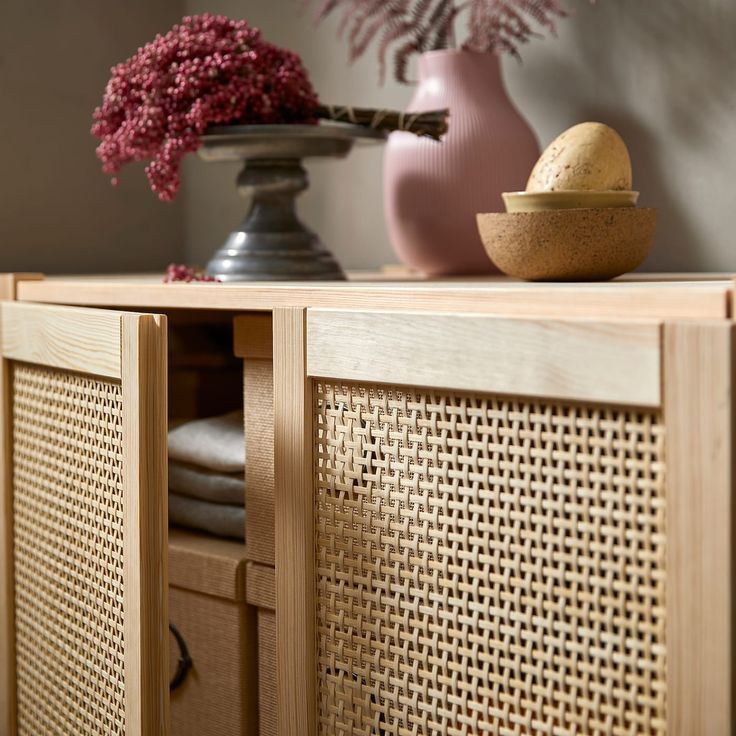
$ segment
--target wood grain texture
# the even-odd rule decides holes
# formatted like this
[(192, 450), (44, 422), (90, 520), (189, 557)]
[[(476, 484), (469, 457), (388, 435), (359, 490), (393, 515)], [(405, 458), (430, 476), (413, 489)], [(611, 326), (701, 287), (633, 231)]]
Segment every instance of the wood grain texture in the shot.
[(248, 562), (246, 568), (246, 586), (247, 590), (246, 599), (249, 604), (262, 608), (272, 610), (276, 610), (276, 593), (275, 568), (270, 566), (260, 564), (253, 562)]
[(246, 529), (245, 536), (249, 560), (273, 566), (275, 562), (274, 482), (274, 436), (273, 365), (271, 360), (244, 359), (244, 406), (246, 457)]
[(5, 358), (41, 365), (119, 379), (121, 375), (120, 328), (121, 312), (30, 304), (14, 303), (0, 304), (0, 348)]
[(223, 539), (204, 534), (172, 527), (169, 531), (168, 558), (168, 575), (169, 585), (235, 601), (244, 601), (246, 596), (246, 552), (245, 545), (237, 541)]
[(126, 509), (124, 527), (124, 570), (126, 720), (128, 733), (143, 736), (156, 736), (169, 734), (168, 659), (168, 586), (167, 582), (168, 532), (167, 501), (167, 355), (166, 318), (156, 315), (122, 315), (122, 387), (124, 407), (123, 443), (124, 499)]
[(4, 273), (0, 274), (0, 300), (14, 301), (17, 297), (17, 285), (23, 281), (40, 281), (44, 278), (42, 273), (26, 272), (28, 273)]
[(722, 323), (664, 325), (664, 399), (667, 469), (667, 600), (668, 732), (671, 736), (722, 735), (736, 733), (736, 692), (734, 680), (734, 531), (733, 326)]
[(673, 319), (726, 318), (729, 314), (729, 302), (733, 284), (729, 276), (723, 276), (711, 281), (700, 281), (694, 276), (682, 276), (680, 281), (670, 281), (655, 274), (633, 280), (593, 284), (533, 284), (516, 282), (505, 277), (478, 279), (453, 279), (400, 282), (375, 279), (336, 284), (301, 283), (211, 284), (162, 284), (160, 275), (149, 276), (50, 278), (40, 282), (20, 282), (17, 291), (19, 300), (80, 305), (156, 309), (179, 308), (249, 311), (265, 311), (287, 307), (297, 308), (316, 307), (343, 309), (401, 309), (484, 313), (520, 317), (628, 319), (632, 318)]
[(305, 311), (301, 309), (277, 309), (273, 314), (274, 342), (274, 442), (275, 476), (277, 656), (277, 674), (278, 732), (280, 736), (313, 736), (316, 728), (315, 597), (313, 518), (311, 403), (312, 398), (306, 371), (306, 334)]
[[(12, 404), (10, 392), (10, 363), (0, 354), (0, 568), (0, 734), (13, 734), (16, 728), (15, 719), (16, 702), (15, 685), (14, 605), (13, 566), (13, 505), (12, 482)], [(17, 284), (24, 280), (40, 280), (43, 275), (32, 273), (0, 273), (0, 301), (13, 301), (16, 297)], [(2, 345), (2, 325), (0, 321), (0, 345)]]
[(242, 358), (265, 359), (272, 359), (273, 352), (272, 319), (270, 314), (254, 313), (234, 318), (234, 351), (235, 355)]
[(471, 315), (308, 310), (308, 375), (315, 376), (519, 395), (653, 407), (660, 405), (660, 327), (655, 321), (628, 324), (585, 321), (517, 320)]

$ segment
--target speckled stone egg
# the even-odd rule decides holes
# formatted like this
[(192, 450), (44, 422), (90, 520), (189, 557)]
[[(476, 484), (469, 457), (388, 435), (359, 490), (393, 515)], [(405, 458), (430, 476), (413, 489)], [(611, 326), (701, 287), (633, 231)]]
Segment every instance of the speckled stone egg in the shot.
[(632, 189), (632, 171), (629, 153), (621, 136), (612, 128), (602, 123), (586, 122), (570, 128), (557, 137), (542, 154), (532, 172), (527, 184), (526, 192), (538, 192), (572, 190), (598, 191), (617, 190), (627, 191)]

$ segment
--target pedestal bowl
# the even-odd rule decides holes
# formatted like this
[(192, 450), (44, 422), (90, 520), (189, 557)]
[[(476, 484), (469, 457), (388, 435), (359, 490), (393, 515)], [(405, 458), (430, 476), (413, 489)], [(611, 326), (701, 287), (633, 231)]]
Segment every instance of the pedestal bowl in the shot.
[(232, 232), (207, 265), (207, 274), (226, 282), (257, 280), (341, 280), (345, 278), (342, 269), (316, 233), (302, 223), (296, 212), (296, 197), (309, 187), (308, 175), (302, 163), (305, 159), (321, 157), (344, 158), (356, 143), (376, 143), (385, 141), (386, 133), (361, 126), (344, 124), (320, 124), (316, 125), (262, 125), (214, 127), (203, 136), (199, 156), (207, 162), (240, 161), (243, 167), (237, 179), (238, 191), (250, 200), (250, 209), (240, 226)]

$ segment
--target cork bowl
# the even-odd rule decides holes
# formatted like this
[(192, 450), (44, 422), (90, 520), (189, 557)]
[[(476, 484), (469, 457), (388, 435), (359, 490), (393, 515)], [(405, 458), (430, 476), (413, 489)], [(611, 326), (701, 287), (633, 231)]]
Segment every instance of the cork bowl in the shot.
[(652, 245), (656, 224), (656, 210), (643, 208), (588, 208), (515, 213), (481, 213), (477, 215), (478, 228), (487, 253), (497, 267), (509, 276), (532, 281), (591, 281), (608, 280), (633, 270), (644, 261)]

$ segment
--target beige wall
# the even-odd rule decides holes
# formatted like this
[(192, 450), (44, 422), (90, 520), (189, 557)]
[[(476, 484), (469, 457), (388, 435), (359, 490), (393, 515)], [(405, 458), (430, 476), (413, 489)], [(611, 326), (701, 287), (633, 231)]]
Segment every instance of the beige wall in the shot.
[(630, 146), (634, 167), (635, 185), (641, 192), (641, 204), (660, 208), (657, 243), (646, 264), (647, 270), (736, 270), (736, 195), (732, 183), (736, 170), (736, 2), (732, 0), (600, 0), (593, 8), (577, 2), (578, 15), (561, 26), (559, 39), (534, 44), (523, 65), (507, 64), (509, 88), (545, 143), (560, 130), (581, 119), (600, 119), (618, 128)]
[[(123, 173), (121, 188), (113, 190), (100, 172), (89, 130), (91, 111), (99, 100), (111, 66), (186, 12), (214, 11), (247, 18), (262, 28), (267, 38), (300, 52), (324, 101), (404, 107), (412, 91), (388, 81), (381, 89), (373, 54), (349, 68), (344, 44), (335, 39), (335, 21), (316, 28), (300, 10), (301, 0), (1, 0), (0, 5), (0, 219), (0, 270), (91, 271), (157, 269), (174, 259), (204, 262), (246, 210), (234, 190), (235, 166), (206, 164), (192, 158), (185, 167), (185, 191), (176, 206), (162, 204), (150, 193), (141, 169)], [(642, 203), (660, 207), (659, 239), (646, 267), (663, 270), (736, 270), (732, 242), (736, 210), (731, 180), (736, 170), (736, 2), (728, 0), (601, 0), (591, 7), (583, 0), (569, 0), (577, 15), (560, 25), (559, 38), (535, 41), (523, 50), (524, 64), (504, 60), (509, 92), (545, 143), (570, 124), (585, 119), (600, 119), (617, 127), (630, 144)], [(348, 268), (369, 268), (394, 260), (383, 226), (380, 147), (356, 151), (345, 161), (311, 163), (312, 188), (302, 199), (302, 214)]]
[(124, 172), (119, 189), (112, 189), (94, 154), (95, 142), (89, 133), (92, 111), (99, 102), (112, 65), (128, 57), (144, 41), (173, 23), (181, 14), (179, 0), (0, 0), (0, 219), (0, 270), (42, 270), (48, 273), (65, 272), (159, 270), (183, 253), (184, 233), (182, 207), (161, 204), (150, 192), (142, 170)]
[[(582, 0), (568, 0), (576, 15), (560, 25), (558, 38), (535, 41), (523, 49), (524, 62), (503, 61), (510, 94), (545, 144), (564, 128), (585, 119), (599, 119), (617, 127), (629, 143), (634, 161), (636, 186), (642, 191), (641, 203), (661, 208), (657, 243), (646, 265), (649, 270), (736, 270), (733, 233), (736, 228), (736, 196), (731, 182), (736, 174), (736, 6), (735, 0), (600, 0), (592, 7)], [(348, 68), (344, 46), (334, 38), (334, 23), (314, 29), (298, 10), (301, 0), (188, 0), (188, 11), (211, 9), (251, 19), (275, 42), (288, 45), (302, 54), (321, 96), (328, 101), (402, 107), (412, 90), (390, 83), (380, 89), (373, 55)], [(347, 268), (364, 268), (395, 260), (388, 244), (382, 218), (380, 150), (355, 152), (347, 161), (311, 165), (313, 188), (303, 199), (303, 215), (314, 225)], [(193, 161), (188, 168), (187, 248), (192, 257), (203, 261), (245, 209), (232, 188), (235, 170)]]

